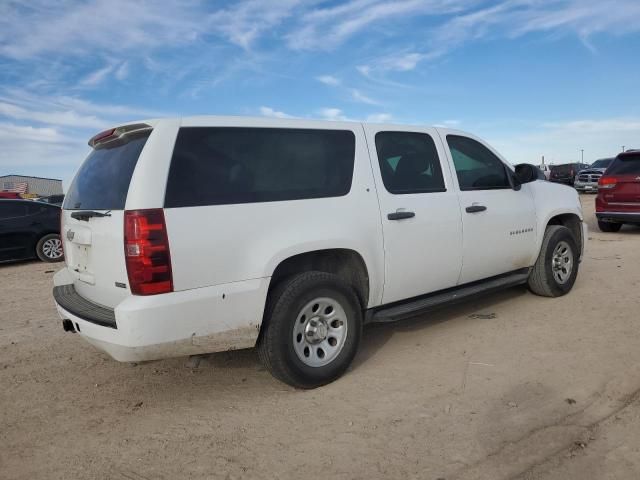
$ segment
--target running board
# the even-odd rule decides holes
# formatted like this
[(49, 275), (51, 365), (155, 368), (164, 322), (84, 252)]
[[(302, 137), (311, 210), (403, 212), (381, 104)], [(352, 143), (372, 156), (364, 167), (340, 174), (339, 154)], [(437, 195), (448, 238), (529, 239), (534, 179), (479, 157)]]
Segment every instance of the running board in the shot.
[(487, 293), (522, 284), (527, 282), (530, 269), (524, 268), (511, 273), (434, 293), (385, 306), (375, 309), (369, 310), (366, 315), (365, 323), (384, 323), (397, 321), (407, 318), (447, 305), (466, 300), (476, 295)]

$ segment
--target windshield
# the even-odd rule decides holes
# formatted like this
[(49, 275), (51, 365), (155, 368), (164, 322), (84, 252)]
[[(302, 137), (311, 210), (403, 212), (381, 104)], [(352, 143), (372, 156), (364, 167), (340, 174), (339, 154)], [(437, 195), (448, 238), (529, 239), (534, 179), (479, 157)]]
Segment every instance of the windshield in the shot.
[(589, 167), (592, 168), (605, 169), (609, 166), (613, 159), (601, 159), (596, 161)]
[(134, 135), (111, 146), (98, 147), (90, 153), (80, 168), (73, 181), (66, 196), (64, 204), (64, 209), (103, 210), (120, 210), (124, 209), (130, 181), (140, 154), (150, 134), (149, 130), (143, 133)]

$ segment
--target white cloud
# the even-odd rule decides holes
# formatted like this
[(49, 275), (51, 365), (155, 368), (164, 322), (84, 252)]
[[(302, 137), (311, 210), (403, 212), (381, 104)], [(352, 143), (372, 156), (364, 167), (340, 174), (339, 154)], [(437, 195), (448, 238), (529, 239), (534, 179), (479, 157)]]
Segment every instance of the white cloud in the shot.
[(261, 115), (266, 117), (277, 118), (293, 118), (292, 116), (284, 112), (275, 110), (271, 108), (272, 107), (261, 106), (259, 110)]
[(120, 65), (115, 72), (115, 76), (117, 80), (122, 81), (126, 79), (128, 77), (129, 73), (129, 63), (130, 62), (126, 61), (121, 64)]
[(16, 120), (21, 120), (59, 126), (67, 126), (85, 128), (101, 128), (106, 125), (105, 121), (93, 116), (82, 115), (72, 110), (45, 111), (29, 110), (11, 103), (0, 102), (0, 116), (2, 116)]
[(233, 3), (231, 7), (214, 12), (209, 18), (207, 23), (211, 29), (220, 33), (231, 42), (245, 49), (249, 49), (256, 40), (264, 34), (277, 26), (285, 19), (292, 15), (294, 8), (303, 2), (299, 0), (247, 0)]
[(9, 123), (0, 122), (0, 138), (5, 142), (9, 141), (18, 142), (29, 141), (27, 142), (50, 143), (68, 142), (70, 140), (62, 136), (56, 129), (49, 127), (39, 127), (17, 125)]
[(94, 71), (81, 80), (80, 85), (89, 87), (96, 86), (103, 82), (107, 77), (114, 69), (113, 65), (108, 65), (104, 67)]
[(24, 89), (12, 88), (5, 88), (4, 93), (0, 93), (0, 102), (5, 102), (20, 106), (27, 110), (66, 111), (72, 111), (78, 114), (93, 116), (115, 117), (121, 121), (128, 119), (138, 119), (142, 117), (153, 117), (166, 116), (167, 113), (131, 106), (96, 103), (76, 97), (65, 95), (42, 95), (34, 94)]
[(412, 52), (414, 53), (399, 53), (378, 59), (372, 65), (363, 65), (356, 67), (361, 74), (368, 77), (374, 70), (383, 72), (390, 71), (404, 72), (414, 70), (419, 63), (427, 57), (425, 54)]
[(387, 113), (375, 113), (377, 114), (372, 114), (367, 116), (366, 120), (367, 122), (378, 123), (389, 123), (392, 119), (392, 115)]
[(330, 50), (338, 46), (370, 25), (381, 22), (390, 22), (397, 18), (406, 17), (419, 14), (424, 15), (443, 15), (457, 11), (462, 6), (474, 0), (398, 0), (391, 2), (384, 0), (351, 0), (341, 4), (312, 10), (303, 15), (299, 24), (286, 37), (290, 48), (298, 50)]
[(339, 86), (341, 83), (340, 79), (334, 76), (330, 75), (323, 75), (315, 78), (322, 83), (329, 86)]
[(357, 89), (352, 89), (351, 92), (352, 97), (355, 101), (371, 105), (380, 105), (380, 102), (369, 97)]
[(0, 55), (11, 58), (22, 59), (46, 54), (63, 52), (67, 55), (93, 55), (96, 51), (117, 53), (167, 45), (179, 45), (195, 40), (207, 27), (194, 3), (171, 1), (132, 2), (125, 0), (104, 0), (53, 2), (34, 0), (28, 3), (13, 3), (6, 6), (0, 19)]
[(331, 107), (326, 107), (328, 108), (323, 108), (318, 111), (319, 114), (323, 119), (333, 121), (348, 121), (347, 117), (343, 114), (342, 110), (337, 108)]
[(459, 120), (455, 120), (451, 119), (453, 120), (444, 120), (442, 123), (442, 125), (448, 128), (454, 128), (459, 126), (461, 122)]

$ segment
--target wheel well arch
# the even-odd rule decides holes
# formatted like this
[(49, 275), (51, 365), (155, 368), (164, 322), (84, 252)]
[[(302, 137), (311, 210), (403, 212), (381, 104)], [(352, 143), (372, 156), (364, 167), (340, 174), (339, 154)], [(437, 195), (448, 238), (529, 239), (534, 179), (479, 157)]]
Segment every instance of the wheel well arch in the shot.
[(551, 217), (547, 223), (547, 226), (552, 225), (560, 225), (569, 229), (572, 233), (578, 244), (578, 248), (580, 252), (583, 250), (584, 239), (582, 237), (582, 221), (579, 216), (573, 213), (563, 213)]
[(363, 309), (368, 305), (370, 288), (368, 271), (365, 261), (359, 253), (350, 249), (337, 248), (311, 251), (294, 255), (283, 260), (279, 263), (272, 274), (269, 286), (269, 292), (285, 279), (299, 273), (310, 271), (318, 271), (335, 274), (352, 287), (356, 293)]

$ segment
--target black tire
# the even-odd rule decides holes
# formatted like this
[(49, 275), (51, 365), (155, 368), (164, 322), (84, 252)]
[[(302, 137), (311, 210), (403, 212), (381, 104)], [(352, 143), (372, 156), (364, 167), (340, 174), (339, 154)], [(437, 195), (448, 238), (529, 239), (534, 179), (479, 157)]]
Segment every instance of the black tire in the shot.
[(611, 233), (612, 232), (617, 232), (621, 229), (622, 225), (621, 223), (615, 223), (598, 220), (598, 225), (599, 229), (603, 232)]
[[(577, 276), (579, 264), (579, 252), (576, 240), (570, 230), (564, 226), (554, 225), (550, 225), (546, 229), (541, 248), (538, 258), (530, 274), (528, 281), (528, 287), (534, 293), (541, 296), (550, 297), (557, 297), (567, 294), (572, 288), (575, 282)], [(570, 274), (563, 283), (554, 275), (553, 262), (554, 252), (561, 242), (565, 242), (569, 246), (572, 264)]]
[[(271, 291), (268, 298), (261, 330), (257, 345), (258, 354), (262, 362), (274, 377), (296, 388), (309, 389), (327, 384), (337, 379), (347, 370), (357, 351), (362, 333), (362, 310), (355, 291), (338, 276), (323, 272), (312, 271), (296, 275), (282, 282)], [(294, 331), (303, 308), (318, 297), (328, 297), (339, 303), (346, 315), (345, 321), (347, 328), (342, 347), (331, 362), (322, 366), (309, 366), (300, 359), (294, 348)]]
[[(59, 234), (47, 234), (39, 240), (36, 246), (36, 252), (37, 256), (41, 261), (50, 263), (59, 262), (64, 260), (64, 256), (62, 252), (61, 240)], [(59, 244), (59, 249), (50, 249), (52, 243)]]

